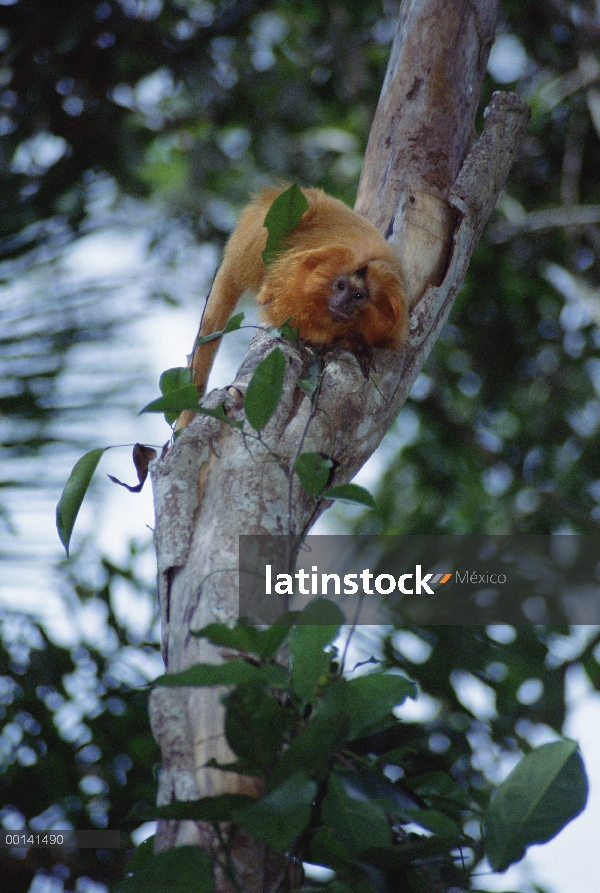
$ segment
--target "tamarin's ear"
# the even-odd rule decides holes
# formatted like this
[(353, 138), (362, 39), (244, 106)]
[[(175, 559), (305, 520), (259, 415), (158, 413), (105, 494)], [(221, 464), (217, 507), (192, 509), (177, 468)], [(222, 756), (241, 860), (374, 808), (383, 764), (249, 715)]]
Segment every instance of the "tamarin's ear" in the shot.
[(326, 265), (329, 269), (333, 266), (337, 267), (345, 258), (347, 254), (346, 250), (342, 248), (337, 248), (329, 246), (305, 251), (298, 254), (298, 260), (301, 267), (305, 272), (314, 272), (318, 267)]

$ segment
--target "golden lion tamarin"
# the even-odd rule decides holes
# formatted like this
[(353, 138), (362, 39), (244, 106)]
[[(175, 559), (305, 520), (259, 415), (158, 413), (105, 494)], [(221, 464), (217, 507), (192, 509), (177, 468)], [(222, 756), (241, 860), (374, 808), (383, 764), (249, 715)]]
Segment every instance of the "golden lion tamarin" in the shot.
[[(223, 259), (210, 292), (197, 337), (223, 330), (243, 291), (254, 291), (264, 320), (273, 328), (289, 320), (292, 327), (298, 327), (300, 338), (316, 346), (339, 346), (354, 351), (366, 376), (371, 364), (371, 348), (378, 347), (393, 349), (401, 344), (407, 332), (408, 308), (400, 262), (384, 238), (370, 222), (338, 200), (326, 195), (321, 189), (302, 189), (310, 207), (303, 213), (299, 225), (286, 235), (282, 249), (266, 267), (261, 257), (268, 237), (264, 222), (271, 204), (285, 188), (273, 187), (264, 190), (245, 208), (225, 248)], [(190, 363), (198, 393), (202, 396), (219, 342), (216, 338), (195, 348)], [(194, 413), (180, 415), (178, 428), (188, 424)]]

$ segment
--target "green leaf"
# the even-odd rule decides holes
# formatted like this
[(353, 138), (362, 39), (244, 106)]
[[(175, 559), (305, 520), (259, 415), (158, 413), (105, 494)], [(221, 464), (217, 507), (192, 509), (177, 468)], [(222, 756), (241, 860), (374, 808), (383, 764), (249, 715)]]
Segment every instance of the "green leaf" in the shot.
[(328, 599), (321, 597), (317, 597), (307, 604), (301, 612), (297, 613), (294, 622), (295, 625), (318, 625), (331, 627), (335, 627), (336, 631), (327, 642), (334, 638), (339, 628), (345, 621), (345, 617), (339, 606), (334, 602)]
[[(161, 375), (159, 381), (159, 387), (162, 395), (166, 397), (176, 390), (193, 384), (193, 376), (191, 367), (176, 367), (165, 370)], [(175, 410), (170, 412), (165, 412), (165, 419), (170, 426), (178, 419), (179, 411)]]
[(59, 537), (68, 557), (70, 541), (76, 519), (94, 473), (102, 456), (109, 447), (95, 449), (88, 452), (77, 461), (66, 483), (56, 509), (56, 525)]
[(291, 625), (275, 624), (263, 630), (259, 630), (252, 626), (245, 625), (240, 623), (233, 627), (218, 623), (212, 623), (197, 632), (193, 631), (191, 635), (206, 638), (213, 644), (234, 649), (257, 656), (263, 659), (268, 660), (276, 654), (291, 629)]
[(284, 246), (285, 238), (288, 234), (298, 227), (304, 212), (309, 209), (309, 203), (297, 184), (292, 184), (288, 189), (278, 195), (267, 212), (264, 222), (268, 232), (267, 242), (262, 255), (263, 263), (268, 266)]
[(196, 387), (192, 384), (187, 384), (182, 386), (175, 388), (156, 400), (152, 401), (141, 410), (140, 414), (158, 412), (167, 414), (168, 413), (179, 414), (183, 410), (199, 411), (199, 396)]
[(588, 784), (584, 766), (575, 742), (564, 740), (544, 745), (524, 756), (497, 790), (484, 816), (485, 851), (494, 870), (503, 871), (511, 864), (522, 858), (528, 845), (549, 841), (571, 820), (583, 810), (587, 800)]
[(301, 453), (298, 457), (295, 464), (295, 470), (298, 475), (303, 488), (310, 496), (317, 497), (322, 494), (329, 480), (334, 464), (333, 460), (318, 453)]
[(151, 814), (153, 818), (217, 822), (229, 822), (234, 820), (234, 812), (254, 802), (254, 798), (239, 794), (220, 794), (214, 796), (206, 797), (196, 800), (175, 802), (165, 806), (155, 808)]
[[(351, 857), (347, 849), (336, 837), (331, 828), (323, 828), (316, 831), (311, 837), (308, 858), (309, 861), (315, 864), (327, 866), (337, 871), (342, 871), (347, 867), (351, 867)], [(330, 885), (325, 889), (329, 893)]]
[(325, 490), (322, 495), (325, 498), (340, 501), (346, 503), (363, 505), (376, 510), (376, 503), (373, 496), (364, 488), (353, 483), (347, 483)]
[(232, 316), (227, 323), (224, 329), (215, 332), (208, 335), (200, 336), (196, 339), (195, 347), (197, 347), (222, 337), (224, 335), (240, 329), (245, 316), (243, 311)]
[(153, 854), (151, 858), (145, 859), (142, 867), (138, 869), (132, 860), (127, 866), (134, 869), (131, 876), (127, 877), (116, 886), (115, 893), (148, 893), (148, 889), (155, 893), (211, 893), (213, 886), (212, 862), (210, 856), (202, 851), (196, 846), (180, 846), (163, 852)]
[(204, 415), (218, 420), (240, 430), (243, 428), (243, 422), (232, 419), (226, 415), (223, 405), (219, 405), (214, 409), (206, 409), (202, 407), (198, 408), (197, 411), (200, 415)]
[(153, 684), (164, 686), (220, 686), (237, 685), (244, 682), (255, 680), (276, 688), (287, 689), (290, 683), (288, 673), (284, 668), (274, 665), (256, 666), (243, 659), (234, 659), (218, 665), (199, 663), (181, 672), (172, 674), (165, 674), (157, 678)]
[(297, 343), (299, 339), (299, 326), (292, 326), (291, 323), (295, 317), (291, 316), (280, 325), (281, 326), (276, 327), (276, 331), (280, 334), (281, 337), (293, 343)]
[(284, 782), (259, 800), (236, 812), (236, 820), (253, 836), (269, 845), (278, 852), (283, 852), (289, 848), (309, 823), (311, 818), (312, 805), (318, 790), (316, 783), (303, 774), (297, 774)]
[(238, 429), (243, 428), (243, 423), (229, 418), (225, 413), (224, 408), (220, 405), (214, 409), (206, 409), (199, 406), (199, 398), (198, 393), (194, 385), (188, 385), (175, 389), (165, 396), (154, 400), (141, 410), (140, 414), (147, 412), (163, 412), (169, 424), (173, 423), (182, 411), (187, 410), (218, 420)]
[(224, 334), (226, 334), (240, 329), (245, 317), (244, 312), (240, 312), (233, 315), (228, 321), (223, 331)]
[(337, 676), (332, 679), (319, 700), (311, 716), (311, 721), (316, 722), (318, 720), (335, 722), (338, 715), (344, 715), (347, 720), (347, 730), (346, 741), (350, 726), (350, 711), (347, 680), (341, 676)]
[(349, 740), (353, 740), (370, 728), (376, 725), (389, 715), (392, 709), (403, 702), (408, 697), (415, 698), (417, 693), (416, 685), (403, 676), (381, 672), (377, 672), (353, 679), (348, 681), (349, 707), (351, 714), (351, 724)]
[(450, 839), (454, 838), (457, 842), (460, 838), (461, 832), (457, 824), (448, 816), (438, 810), (430, 809), (420, 809), (411, 814), (410, 819), (422, 827), (446, 839)]
[(246, 417), (255, 430), (260, 431), (264, 428), (272, 416), (279, 402), (283, 388), (286, 368), (285, 356), (277, 346), (269, 355), (258, 364), (248, 386), (244, 401), (244, 406)]
[(419, 807), (418, 803), (398, 784), (394, 783), (381, 772), (376, 770), (369, 763), (369, 768), (356, 765), (351, 772), (344, 773), (345, 783), (350, 785), (357, 796), (362, 795), (363, 799), (367, 799), (377, 801), (389, 812), (402, 822), (411, 822)]
[(232, 419), (226, 415), (223, 405), (219, 405), (214, 409), (206, 409), (201, 407), (197, 410), (199, 414), (214, 418), (231, 426), (240, 430), (243, 428), (243, 422)]
[[(467, 809), (471, 807), (473, 800), (468, 790), (463, 787), (448, 774), (436, 771), (406, 778), (403, 783), (408, 788), (420, 797), (434, 804), (443, 805), (447, 807)], [(381, 758), (380, 763), (394, 762), (393, 758), (388, 760), (389, 754)], [(402, 758), (406, 761), (407, 755), (405, 751)], [(396, 764), (402, 766), (402, 760)]]
[(125, 870), (126, 874), (135, 874), (141, 871), (152, 859), (154, 855), (154, 836), (151, 836), (142, 842), (135, 850), (131, 858), (126, 864)]
[(247, 770), (265, 774), (273, 765), (281, 749), (288, 724), (288, 711), (274, 696), (265, 689), (265, 685), (261, 682), (254, 680), (239, 684), (223, 701), (226, 708), (224, 727), (227, 740), (232, 750), (239, 758)]
[(174, 367), (164, 371), (161, 375), (159, 381), (159, 386), (161, 394), (165, 396), (180, 388), (193, 383), (192, 376), (192, 371), (190, 367)]
[(310, 397), (315, 393), (319, 385), (323, 368), (323, 364), (320, 356), (316, 354), (312, 358), (304, 375), (298, 379), (298, 384), (303, 391)]
[(269, 779), (269, 785), (278, 785), (286, 778), (301, 772), (313, 778), (318, 782), (323, 781), (335, 754), (346, 743), (349, 726), (347, 714), (340, 709), (337, 713), (330, 713), (326, 716), (316, 716), (307, 727), (291, 740), (288, 748), (283, 754)]
[[(331, 655), (323, 651), (322, 633), (327, 627), (300, 626), (293, 629), (289, 638), (291, 662), (291, 686), (295, 694), (305, 703), (314, 703), (319, 684), (327, 679), (331, 659)], [(332, 637), (326, 636), (328, 642)]]
[(344, 783), (344, 778), (337, 773), (332, 773), (330, 777), (327, 792), (323, 800), (321, 812), (324, 825), (332, 829), (336, 837), (348, 850), (354, 856), (371, 848), (391, 846), (392, 841), (391, 830), (384, 810), (376, 803), (355, 795), (350, 787)]
[(438, 857), (443, 857), (447, 859), (450, 850), (457, 846), (456, 836), (448, 838), (433, 835), (429, 836), (412, 834), (403, 840), (400, 846), (369, 848), (367, 861), (386, 873), (392, 874), (403, 871), (404, 867), (419, 861), (423, 863), (437, 861)]
[(289, 645), (291, 669), (291, 684), (293, 692), (305, 703), (313, 703), (320, 683), (326, 681), (328, 677), (331, 654), (324, 651), (324, 647), (330, 643), (337, 635), (343, 618), (336, 605), (338, 621), (334, 624), (324, 624), (316, 618), (323, 617), (323, 601), (328, 605), (334, 604), (322, 599), (317, 599), (301, 612), (299, 623), (291, 631), (288, 639)]
[(416, 751), (414, 747), (407, 745), (407, 746), (396, 748), (386, 752), (379, 756), (377, 761), (380, 766), (391, 764), (395, 765), (399, 767), (404, 767), (406, 763), (410, 760), (412, 756)]

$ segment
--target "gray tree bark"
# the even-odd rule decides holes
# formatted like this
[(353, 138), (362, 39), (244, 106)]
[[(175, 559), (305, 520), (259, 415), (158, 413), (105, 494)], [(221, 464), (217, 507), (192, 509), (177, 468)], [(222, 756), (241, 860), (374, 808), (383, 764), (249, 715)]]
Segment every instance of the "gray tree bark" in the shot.
[[(237, 574), (239, 534), (303, 534), (324, 507), (304, 492), (292, 468), (299, 452), (315, 451), (337, 460), (334, 484), (347, 483), (370, 456), (397, 415), (446, 320), (476, 244), (509, 171), (529, 117), (527, 106), (514, 94), (495, 94), (487, 112), (483, 133), (474, 144), (474, 122), (489, 51), (493, 40), (499, 0), (405, 0), (366, 154), (355, 208), (388, 236), (402, 259), (412, 304), (409, 344), (395, 352), (376, 351), (377, 372), (365, 381), (353, 356), (345, 352), (332, 353), (325, 368), (318, 412), (297, 384), (303, 361), (295, 346), (280, 344), (289, 366), (281, 402), (259, 441), (213, 419), (198, 416), (153, 467), (156, 539), (164, 657), (168, 672), (177, 672), (199, 661), (220, 661), (218, 650), (190, 634), (210, 622), (236, 619), (238, 606)], [(234, 760), (224, 736), (220, 691), (160, 688), (151, 693), (151, 725), (162, 752), (158, 805), (226, 792), (260, 793), (258, 781), (205, 766), (212, 757), (222, 764)], [(261, 845), (240, 835), (233, 852), (242, 890), (256, 893), (288, 889), (284, 865)], [(243, 396), (256, 364), (272, 350), (273, 337), (259, 331), (232, 385), (223, 391), (212, 392), (203, 403), (208, 408), (224, 403), (231, 417), (243, 419)], [(158, 850), (193, 842), (217, 853), (219, 845), (210, 827), (189, 822), (161, 821), (156, 838)], [(233, 888), (222, 874), (217, 885), (218, 893), (229, 893)]]

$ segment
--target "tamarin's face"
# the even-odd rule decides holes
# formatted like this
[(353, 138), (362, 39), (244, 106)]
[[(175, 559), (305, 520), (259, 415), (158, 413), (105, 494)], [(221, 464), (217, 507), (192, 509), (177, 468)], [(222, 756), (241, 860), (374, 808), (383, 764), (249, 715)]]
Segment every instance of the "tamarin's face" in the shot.
[(327, 309), (330, 316), (338, 322), (346, 322), (350, 320), (358, 308), (366, 304), (369, 299), (369, 292), (366, 280), (367, 268), (366, 266), (350, 274), (341, 275), (334, 281), (332, 290), (327, 302)]
[(298, 328), (300, 338), (314, 345), (338, 345), (354, 350), (364, 345), (371, 347), (396, 347), (406, 335), (408, 313), (398, 267), (394, 256), (371, 256), (351, 244), (347, 245), (332, 245), (284, 253), (268, 268), (257, 299), (263, 310), (263, 318), (274, 328), (290, 318)]

